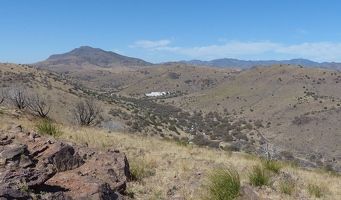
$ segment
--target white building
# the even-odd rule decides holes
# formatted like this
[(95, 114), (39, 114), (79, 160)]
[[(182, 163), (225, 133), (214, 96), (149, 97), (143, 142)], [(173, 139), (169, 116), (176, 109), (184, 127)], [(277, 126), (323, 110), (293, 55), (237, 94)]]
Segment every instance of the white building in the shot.
[(145, 94), (145, 95), (149, 97), (154, 97), (163, 96), (169, 93), (167, 92), (153, 92)]

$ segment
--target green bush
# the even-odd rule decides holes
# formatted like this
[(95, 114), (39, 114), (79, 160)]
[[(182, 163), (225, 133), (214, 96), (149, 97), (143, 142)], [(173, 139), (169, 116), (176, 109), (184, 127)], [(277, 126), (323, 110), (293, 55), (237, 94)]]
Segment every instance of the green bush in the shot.
[(309, 194), (314, 196), (318, 198), (319, 198), (325, 195), (326, 193), (325, 189), (321, 186), (320, 186), (313, 184), (309, 184), (308, 186), (308, 190)]
[(277, 161), (264, 159), (265, 160), (262, 160), (263, 165), (265, 168), (266, 169), (271, 171), (277, 174), (279, 173), (282, 167), (281, 163)]
[(218, 169), (216, 170), (215, 170), (208, 176), (205, 189), (207, 190), (206, 196), (202, 199), (228, 200), (236, 199), (239, 195), (240, 190), (241, 186), (240, 179), (238, 172), (236, 170), (228, 169)]
[(248, 176), (250, 183), (255, 186), (260, 186), (267, 185), (269, 182), (270, 177), (262, 167), (257, 165), (252, 168), (252, 171)]
[(54, 124), (54, 123), (47, 119), (43, 119), (35, 126), (37, 126), (37, 130), (38, 134), (45, 135), (49, 135), (54, 137), (58, 137), (60, 135), (60, 131), (57, 125)]

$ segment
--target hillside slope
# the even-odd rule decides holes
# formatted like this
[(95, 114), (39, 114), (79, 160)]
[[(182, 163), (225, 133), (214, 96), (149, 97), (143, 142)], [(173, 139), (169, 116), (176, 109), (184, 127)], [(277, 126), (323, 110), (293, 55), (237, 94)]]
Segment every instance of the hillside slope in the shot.
[[(239, 174), (242, 187), (240, 192), (246, 200), (249, 194), (258, 199), (328, 199), (332, 200), (341, 198), (341, 191), (339, 186), (341, 182), (340, 176), (320, 170), (310, 170), (302, 169), (290, 163), (282, 163), (279, 174), (273, 172), (267, 171), (270, 176), (270, 181), (267, 185), (260, 187), (252, 186), (248, 177), (252, 171), (254, 166), (262, 166), (265, 164), (258, 158), (248, 154), (227, 152), (216, 149), (202, 148), (191, 145), (186, 145), (166, 140), (161, 140), (154, 137), (147, 137), (131, 134), (116, 132), (109, 132), (102, 129), (85, 127), (69, 126), (62, 124), (53, 124), (59, 127), (61, 134), (57, 139), (65, 141), (66, 144), (70, 141), (89, 145), (89, 147), (99, 147), (118, 150), (127, 156), (130, 167), (130, 172), (137, 178), (127, 183), (126, 195), (125, 199), (200, 199), (209, 192), (206, 186), (208, 178), (213, 171), (219, 169), (235, 169)], [(38, 123), (24, 116), (17, 118), (11, 115), (12, 111), (1, 107), (2, 111), (0, 122), (0, 138), (14, 125), (20, 124), (26, 133), (29, 129), (31, 133), (37, 131), (36, 124)], [(73, 172), (82, 174), (75, 177), (91, 179), (91, 174), (82, 173), (77, 169)], [(290, 190), (290, 195), (284, 193), (283, 184), (287, 184)], [(87, 159), (92, 160), (96, 160), (91, 156), (100, 152), (96, 150), (90, 153)], [(97, 179), (107, 181), (107, 177), (96, 174)], [(47, 191), (35, 189), (35, 193), (43, 195)], [(68, 176), (64, 179), (69, 181)], [(63, 191), (67, 193), (70, 191)]]
[[(339, 127), (341, 103), (340, 84), (341, 74), (336, 71), (324, 69), (282, 65), (267, 67), (256, 67), (238, 72), (221, 69), (198, 67), (174, 64), (144, 68), (139, 71), (126, 71), (127, 78), (119, 91), (102, 92), (99, 83), (104, 83), (111, 79), (104, 79), (100, 82), (101, 77), (94, 77), (94, 82), (89, 82), (47, 71), (39, 70), (26, 66), (11, 64), (1, 64), (1, 79), (4, 83), (3, 87), (6, 88), (15, 83), (22, 83), (30, 90), (38, 93), (49, 100), (52, 105), (49, 116), (57, 121), (69, 124), (76, 123), (73, 111), (75, 104), (79, 99), (92, 98), (101, 106), (103, 112), (99, 118), (97, 126), (112, 131), (118, 130), (187, 142), (191, 141), (201, 146), (221, 147), (236, 151), (245, 151), (259, 154), (266, 143), (274, 143), (280, 150), (282, 159), (291, 160), (301, 164), (305, 167), (326, 167), (340, 172), (340, 146)], [(157, 98), (149, 98), (144, 96), (145, 92), (158, 91), (167, 91), (173, 89), (172, 94)], [(93, 87), (92, 91), (89, 86)]]
[(262, 122), (261, 133), (268, 139), (284, 149), (300, 155), (311, 160), (333, 165), (340, 169), (341, 152), (340, 141), (339, 124), (341, 119), (339, 115), (341, 100), (341, 73), (337, 71), (318, 68), (308, 68), (297, 66), (291, 66), (278, 65), (269, 67), (255, 67), (248, 70), (244, 70), (230, 78), (223, 84), (212, 89), (171, 100), (177, 102), (179, 106), (189, 111), (200, 110), (207, 113), (211, 111), (216, 111), (220, 113), (229, 112), (238, 117), (244, 118), (254, 122), (258, 120)]

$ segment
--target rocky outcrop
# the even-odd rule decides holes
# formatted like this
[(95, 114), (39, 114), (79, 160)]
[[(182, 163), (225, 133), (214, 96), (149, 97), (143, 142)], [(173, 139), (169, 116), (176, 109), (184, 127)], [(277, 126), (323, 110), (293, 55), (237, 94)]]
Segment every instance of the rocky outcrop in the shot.
[(63, 141), (57, 141), (50, 137), (41, 136), (33, 132), (23, 132), (21, 126), (17, 126), (0, 136), (0, 199), (37, 199), (124, 199), (124, 195), (126, 188), (126, 182), (130, 178), (129, 165), (124, 153), (122, 153), (117, 150), (98, 148), (90, 148), (85, 144), (80, 144)]

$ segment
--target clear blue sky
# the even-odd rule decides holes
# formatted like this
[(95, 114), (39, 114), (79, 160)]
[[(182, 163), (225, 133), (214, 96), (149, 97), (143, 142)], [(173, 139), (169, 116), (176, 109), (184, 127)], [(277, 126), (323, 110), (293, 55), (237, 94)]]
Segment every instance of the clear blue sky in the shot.
[(33, 63), (47, 59), (52, 54), (60, 54), (85, 45), (106, 50), (156, 63), (161, 62), (197, 59), (208, 60), (220, 58), (232, 58), (250, 60), (259, 60), (304, 58), (319, 62), (326, 61), (332, 61), (341, 62), (341, 1), (335, 0), (233, 0), (98, 0), (0, 0), (0, 62), (27, 63)]

